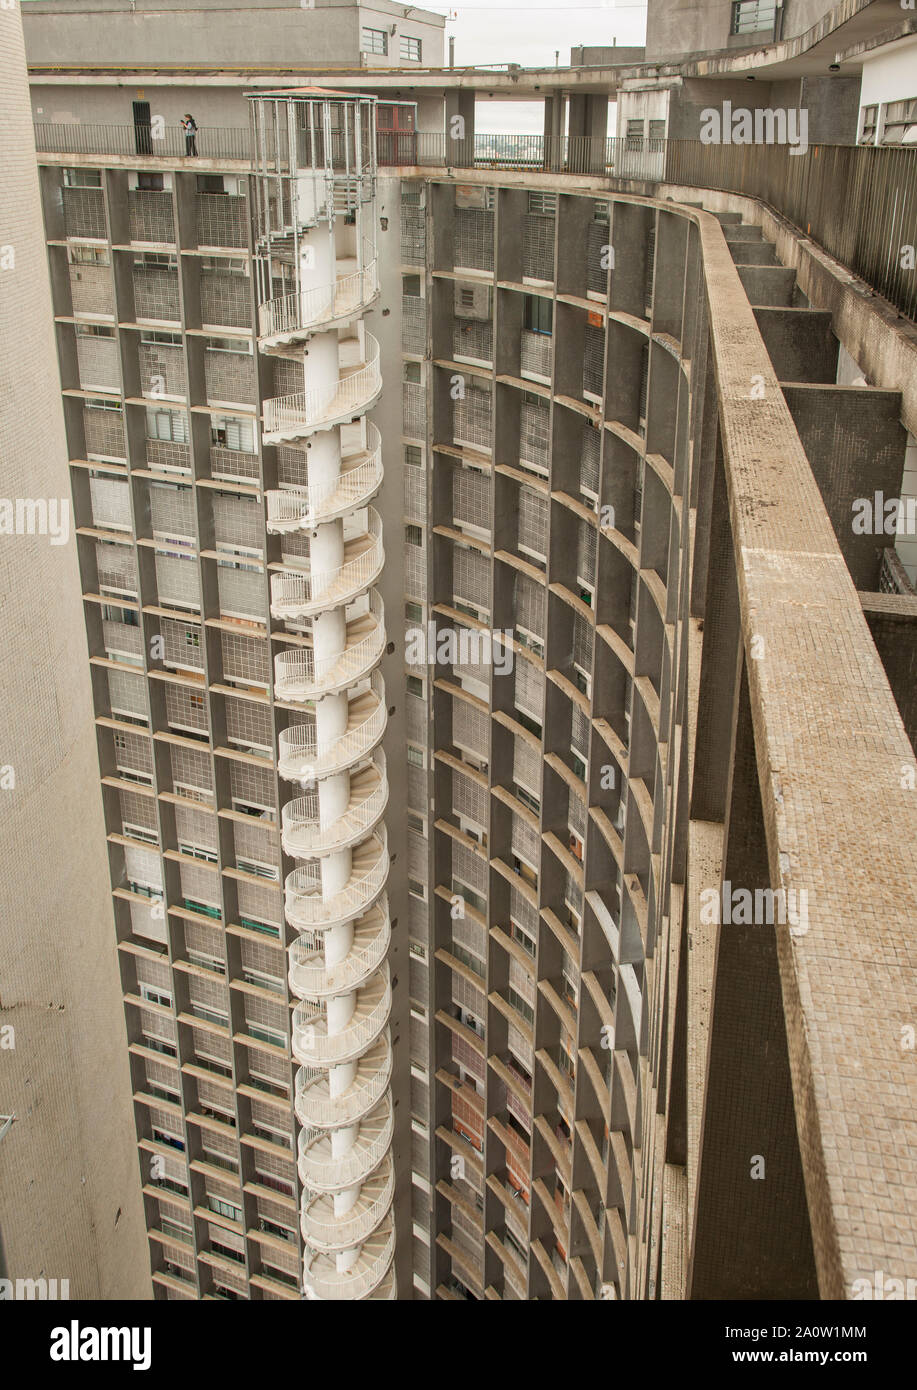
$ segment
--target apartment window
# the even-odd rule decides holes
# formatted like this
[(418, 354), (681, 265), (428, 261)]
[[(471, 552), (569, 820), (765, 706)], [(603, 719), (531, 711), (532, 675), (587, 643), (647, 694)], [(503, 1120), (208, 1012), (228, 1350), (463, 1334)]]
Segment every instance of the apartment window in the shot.
[(426, 823), (423, 817), (415, 812), (408, 811), (407, 816), (407, 822), (409, 830), (415, 831), (420, 834), (425, 835), (426, 831)]
[(419, 547), (423, 545), (423, 537), (422, 528), (417, 525), (407, 525), (405, 528), (405, 538), (407, 544)]
[(775, 0), (733, 0), (730, 34), (737, 35), (773, 29), (775, 17)]
[(878, 118), (878, 103), (864, 107), (863, 112), (863, 126), (860, 138), (860, 143), (871, 144), (875, 142), (875, 137)]
[(421, 277), (417, 274), (411, 274), (402, 276), (402, 291), (403, 295), (417, 297), (421, 295)]
[(211, 1211), (230, 1220), (241, 1222), (243, 1217), (242, 1207), (237, 1206), (226, 1200), (208, 1194), (208, 1205)]
[(63, 182), (65, 187), (76, 188), (101, 188), (102, 184), (101, 170), (91, 169), (80, 169), (64, 168), (63, 173)]
[(142, 191), (164, 191), (164, 176), (160, 173), (150, 173), (140, 172), (138, 175), (138, 181), (137, 188)]
[(534, 295), (525, 295), (525, 328), (536, 333), (551, 335), (553, 327), (553, 305), (550, 300)]
[(225, 187), (223, 175), (206, 174), (197, 176), (196, 186), (198, 193), (215, 194), (221, 194), (225, 193)]
[(254, 454), (255, 448), (253, 426), (252, 422), (246, 419), (214, 416), (211, 422), (211, 441), (214, 445), (224, 447), (233, 451)]
[(423, 609), (422, 605), (414, 602), (407, 602), (405, 605), (405, 616), (408, 621), (415, 622), (421, 622), (423, 619)]
[(418, 880), (408, 877), (408, 886), (409, 894), (425, 900), (426, 894), (425, 885)]
[(422, 447), (415, 445), (404, 445), (404, 461), (407, 466), (416, 467), (423, 467), (423, 451)]
[(508, 1001), (512, 1006), (526, 1021), (531, 1026), (534, 1022), (534, 1012), (531, 1006), (512, 986), (507, 985), (507, 997)]
[(402, 36), (400, 42), (400, 55), (402, 61), (415, 62), (420, 62), (422, 55), (422, 41), (418, 38), (407, 36)]
[(407, 680), (407, 690), (408, 694), (413, 695), (419, 698), (424, 698), (425, 694), (424, 682), (422, 678), (408, 675)]
[(407, 760), (409, 765), (416, 766), (421, 768), (425, 766), (425, 753), (423, 749), (411, 744), (407, 744)]
[(556, 213), (557, 195), (553, 193), (530, 191), (528, 195), (528, 213), (553, 217)]
[(184, 413), (147, 408), (147, 435), (149, 439), (169, 441), (179, 443), (189, 443), (188, 419)]
[(882, 139), (883, 144), (913, 143), (917, 137), (917, 99), (908, 99), (889, 103), (886, 108)]
[(388, 52), (388, 36), (387, 31), (364, 27), (361, 30), (361, 51), (381, 56), (386, 56)]
[(422, 371), (420, 363), (410, 362), (403, 363), (403, 380), (408, 383), (416, 384), (420, 384), (422, 380)]
[(110, 261), (107, 249), (83, 246), (68, 247), (68, 259), (70, 264), (109, 266)]
[(625, 148), (628, 150), (641, 150), (643, 144), (644, 126), (644, 122), (642, 118), (636, 118), (627, 120), (626, 139), (626, 144)]

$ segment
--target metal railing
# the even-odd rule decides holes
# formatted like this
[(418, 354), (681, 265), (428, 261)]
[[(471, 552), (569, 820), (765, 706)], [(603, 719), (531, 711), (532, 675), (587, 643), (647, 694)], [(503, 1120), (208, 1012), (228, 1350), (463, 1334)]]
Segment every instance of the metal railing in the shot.
[(355, 1080), (341, 1095), (331, 1096), (329, 1074), (326, 1070), (303, 1066), (296, 1073), (295, 1096), (295, 1110), (302, 1127), (314, 1129), (332, 1129), (355, 1123), (376, 1105), (388, 1086), (392, 1074), (393, 1056), (389, 1034), (384, 1031), (369, 1050), (357, 1060)]
[(312, 857), (346, 848), (360, 838), (369, 834), (383, 814), (388, 798), (385, 754), (380, 749), (375, 752), (372, 761), (355, 776), (351, 774), (350, 798), (344, 812), (330, 824), (322, 825), (320, 795), (317, 789), (295, 799), (282, 806), (282, 844), (285, 852), (293, 858)]
[(365, 361), (363, 365), (326, 386), (264, 401), (264, 436), (274, 434), (295, 436), (300, 432), (358, 414), (365, 410), (381, 388), (378, 341), (370, 334), (365, 333)]
[(348, 644), (342, 652), (316, 658), (312, 647), (277, 654), (274, 659), (275, 689), (278, 698), (300, 703), (357, 682), (370, 672), (380, 658), (385, 645), (384, 611), (381, 598), (376, 590), (371, 590), (369, 610), (353, 619), (354, 627), (368, 618), (372, 620), (372, 628), (352, 643), (348, 632)]
[(301, 1215), (301, 1230), (305, 1241), (316, 1251), (335, 1251), (359, 1244), (374, 1231), (388, 1211), (394, 1194), (394, 1170), (391, 1159), (388, 1155), (380, 1167), (365, 1183), (354, 1207), (338, 1218), (334, 1215), (331, 1195), (322, 1193), (303, 1205)]
[(304, 1288), (310, 1297), (320, 1300), (362, 1299), (368, 1296), (382, 1280), (390, 1266), (394, 1255), (395, 1235), (391, 1219), (387, 1216), (377, 1231), (367, 1239), (361, 1247), (356, 1263), (343, 1271), (337, 1269), (332, 1256), (318, 1255), (304, 1261)]
[(383, 823), (373, 834), (372, 838), (360, 845), (359, 852), (369, 862), (367, 868), (358, 868), (341, 890), (328, 899), (323, 899), (320, 865), (310, 862), (292, 871), (285, 880), (285, 913), (288, 923), (297, 930), (318, 926), (329, 926), (358, 916), (377, 900), (384, 888), (389, 866), (386, 828)]
[(316, 949), (301, 937), (289, 947), (289, 979), (291, 991), (296, 997), (314, 1000), (330, 997), (358, 989), (381, 964), (385, 957), (391, 933), (387, 904), (381, 913), (377, 906), (360, 921), (354, 935), (354, 942), (345, 958), (331, 966), (327, 966), (324, 951)]
[(373, 259), (362, 269), (336, 280), (333, 285), (317, 286), (280, 296), (259, 305), (259, 336), (264, 339), (281, 338), (312, 329), (322, 324), (360, 311), (368, 305), (378, 291), (377, 261)]
[(267, 528), (270, 533), (313, 528), (317, 522), (332, 519), (342, 512), (355, 510), (366, 503), (381, 486), (383, 471), (381, 452), (381, 437), (376, 426), (369, 424), (367, 429), (368, 457), (354, 468), (345, 468), (349, 456), (342, 456), (342, 470), (338, 476), (327, 481), (289, 489), (271, 490), (265, 493), (267, 508)]
[(302, 1129), (298, 1141), (298, 1166), (302, 1183), (314, 1191), (336, 1191), (361, 1181), (378, 1166), (391, 1144), (393, 1129), (393, 1113), (390, 1098), (387, 1094), (373, 1112), (361, 1118), (353, 1149), (344, 1155), (334, 1155), (329, 1134)]
[[(803, 148), (787, 144), (706, 144), (698, 140), (648, 138), (640, 136), (599, 137), (481, 134), (456, 141), (443, 132), (418, 132), (377, 136), (379, 166), (469, 168), (586, 174), (647, 183), (663, 182), (732, 192), (761, 199), (868, 283), (908, 317), (917, 315), (917, 279), (907, 248), (917, 247), (917, 147), (813, 144)], [(105, 155), (149, 153), (136, 147), (145, 137), (134, 127), (39, 123), (34, 128), (39, 152)], [(198, 132), (197, 145), (200, 156), (249, 159), (249, 131), (203, 128)], [(165, 128), (162, 139), (149, 141), (152, 154), (184, 156), (184, 137), (179, 128)]]
[(280, 732), (278, 739), (278, 769), (280, 776), (292, 781), (329, 775), (355, 762), (375, 747), (385, 730), (386, 712), (382, 679), (378, 672), (373, 672), (371, 690), (376, 702), (364, 718), (346, 729), (340, 736), (319, 742), (316, 725), (312, 723), (292, 726)]
[(325, 608), (347, 604), (373, 584), (381, 571), (384, 560), (381, 518), (373, 507), (367, 507), (367, 529), (362, 537), (354, 538), (365, 543), (365, 549), (333, 571), (318, 571), (300, 572), (289, 570), (276, 572), (271, 578), (271, 613), (280, 620), (293, 620), (314, 615)]
[[(139, 157), (172, 159), (189, 157), (189, 149), (184, 130), (179, 126), (167, 126), (151, 120), (150, 124), (127, 124), (123, 125), (37, 122), (34, 126), (36, 149), (41, 154), (60, 154)], [(250, 129), (200, 126), (194, 138), (195, 157), (250, 161), (251, 155)]]

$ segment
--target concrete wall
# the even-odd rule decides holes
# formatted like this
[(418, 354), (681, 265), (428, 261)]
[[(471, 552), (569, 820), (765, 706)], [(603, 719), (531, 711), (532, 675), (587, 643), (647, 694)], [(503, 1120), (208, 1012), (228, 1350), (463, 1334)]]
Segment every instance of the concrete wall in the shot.
[(198, 0), (192, 5), (176, 0), (162, 4), (144, 0), (132, 7), (126, 0), (98, 0), (92, 4), (56, 2), (30, 4), (24, 12), (29, 64), (64, 62), (71, 65), (109, 60), (119, 64), (222, 63), (253, 65), (285, 62), (296, 66), (361, 65), (360, 27), (390, 30), (388, 57), (365, 55), (364, 66), (400, 66), (400, 37), (421, 38), (423, 64), (438, 66), (442, 63), (444, 18), (380, 0), (366, 6), (339, 0), (314, 0), (314, 7), (304, 8), (295, 0), (251, 0), (242, 8), (220, 0)]
[[(0, 791), (0, 1110), (16, 1117), (0, 1148), (0, 1219), (10, 1276), (69, 1279), (72, 1298), (141, 1298), (150, 1293), (126, 1054), (74, 538), (53, 547), (49, 535), (0, 535), (0, 637), (3, 649), (0, 701), (4, 710), (0, 764), (14, 769), (15, 787)], [(69, 498), (70, 492), (35, 157), (29, 121), (25, 62), (18, 8), (0, 10), (0, 97), (6, 146), (2, 182), (0, 245), (6, 266), (0, 273), (0, 457), (7, 498)]]
[[(730, 47), (750, 49), (763, 46), (774, 37), (789, 38), (803, 34), (837, 6), (830, 0), (784, 0), (782, 28), (767, 29), (751, 34), (730, 36), (732, 0), (648, 0), (646, 54), (649, 61)], [(780, 24), (779, 11), (775, 23)]]

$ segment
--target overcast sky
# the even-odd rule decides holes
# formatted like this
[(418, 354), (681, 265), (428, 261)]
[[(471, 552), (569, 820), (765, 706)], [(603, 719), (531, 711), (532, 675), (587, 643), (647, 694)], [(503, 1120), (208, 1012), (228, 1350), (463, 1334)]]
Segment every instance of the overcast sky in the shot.
[(422, 7), (451, 17), (445, 33), (456, 37), (456, 63), (460, 65), (517, 62), (525, 66), (554, 65), (555, 51), (559, 49), (561, 65), (568, 65), (571, 48), (580, 45), (610, 45), (614, 39), (621, 45), (643, 45), (645, 36), (646, 4), (634, 1), (590, 0), (580, 5), (554, 6), (546, 0), (502, 0), (496, 5), (481, 0), (457, 0), (453, 5), (428, 3)]

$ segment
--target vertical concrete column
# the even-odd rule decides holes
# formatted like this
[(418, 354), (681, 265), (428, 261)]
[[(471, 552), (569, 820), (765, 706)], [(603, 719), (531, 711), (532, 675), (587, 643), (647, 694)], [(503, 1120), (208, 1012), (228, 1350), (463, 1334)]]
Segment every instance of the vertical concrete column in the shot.
[(471, 167), (473, 163), (475, 124), (475, 94), (473, 90), (451, 89), (445, 93), (445, 158), (447, 167)]
[(563, 149), (566, 119), (566, 94), (559, 92), (544, 99), (544, 169), (549, 170), (557, 170), (562, 167)]
[(608, 99), (606, 94), (583, 93), (570, 96), (568, 131), (570, 142), (566, 167), (571, 172), (603, 173), (605, 168), (605, 146), (608, 122)]

